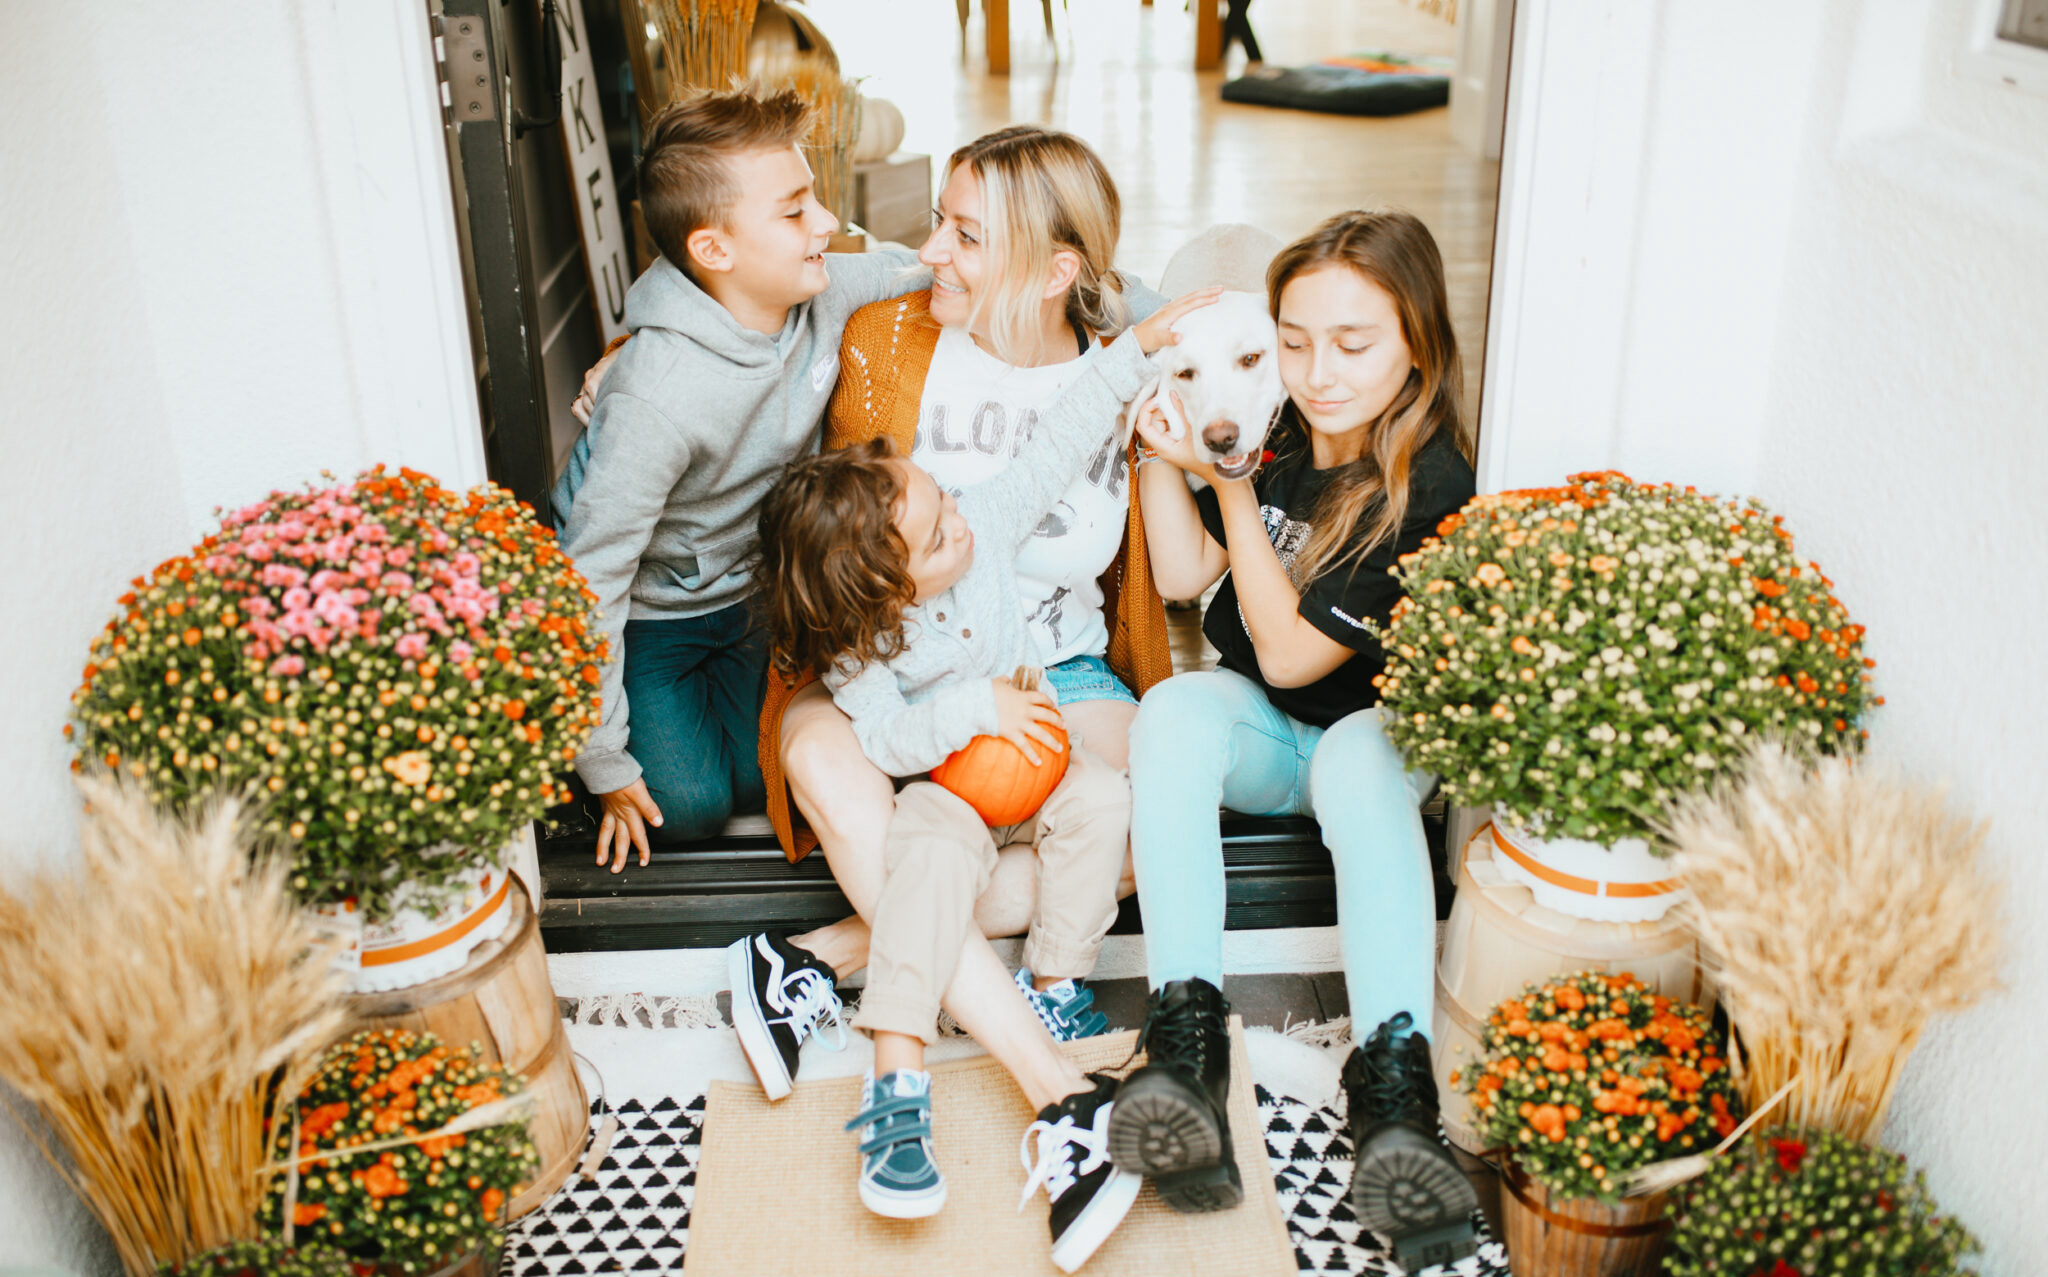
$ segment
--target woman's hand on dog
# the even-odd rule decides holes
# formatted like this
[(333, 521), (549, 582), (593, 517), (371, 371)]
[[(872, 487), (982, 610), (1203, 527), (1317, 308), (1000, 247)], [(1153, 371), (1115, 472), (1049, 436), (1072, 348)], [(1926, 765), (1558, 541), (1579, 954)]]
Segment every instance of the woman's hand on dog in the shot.
[(1192, 291), (1166, 304), (1145, 320), (1134, 327), (1141, 350), (1148, 356), (1167, 346), (1178, 344), (1180, 335), (1172, 331), (1172, 325), (1190, 312), (1214, 303), (1225, 291), (1220, 285)]

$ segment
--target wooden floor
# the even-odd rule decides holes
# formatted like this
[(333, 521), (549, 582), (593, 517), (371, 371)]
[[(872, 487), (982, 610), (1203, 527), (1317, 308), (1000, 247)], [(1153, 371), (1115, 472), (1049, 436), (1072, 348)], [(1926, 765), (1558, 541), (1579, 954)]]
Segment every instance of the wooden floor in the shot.
[[(1194, 20), (1175, 0), (1067, 0), (1054, 6), (1057, 38), (1046, 41), (1039, 4), (1016, 0), (1011, 5), (1011, 73), (994, 77), (983, 69), (982, 7), (977, 2), (964, 46), (953, 0), (807, 0), (807, 8), (834, 43), (846, 73), (866, 77), (865, 92), (897, 103), (907, 119), (905, 149), (933, 155), (935, 177), (953, 148), (1011, 122), (1034, 122), (1075, 132), (1096, 147), (1117, 180), (1125, 208), (1119, 263), (1155, 284), (1172, 253), (1193, 234), (1216, 222), (1249, 222), (1290, 240), (1344, 208), (1392, 206), (1411, 210), (1432, 228), (1444, 255), (1454, 323), (1464, 361), (1468, 410), (1477, 411), (1499, 166), (1452, 144), (1446, 108), (1390, 119), (1363, 119), (1224, 103), (1217, 92), (1224, 80), (1243, 73), (1243, 52), (1234, 48), (1223, 72), (1193, 72)], [(1448, 56), (1455, 51), (1455, 28), (1398, 0), (1254, 0), (1250, 14), (1268, 63), (1292, 65), (1365, 49)], [(1207, 668), (1216, 657), (1200, 637), (1197, 612), (1170, 613), (1176, 669)]]
[[(1021, 121), (1072, 130), (1098, 148), (1118, 182), (1125, 209), (1120, 263), (1153, 283), (1176, 248), (1208, 224), (1247, 221), (1291, 240), (1331, 213), (1355, 207), (1398, 206), (1427, 221), (1443, 249), (1456, 329), (1466, 363), (1468, 400), (1476, 406), (1499, 166), (1453, 145), (1446, 108), (1390, 119), (1364, 119), (1223, 103), (1218, 87), (1242, 71), (1243, 52), (1233, 49), (1223, 72), (1192, 71), (1194, 22), (1176, 0), (1066, 0), (1054, 6), (1058, 37), (1047, 43), (1038, 4), (1012, 0), (1011, 74), (991, 77), (981, 68), (981, 5), (974, 5), (965, 58), (953, 0), (808, 0), (806, 6), (834, 42), (847, 74), (867, 77), (864, 91), (896, 102), (907, 118), (905, 149), (933, 154), (935, 174), (952, 149), (991, 129)], [(1455, 49), (1454, 27), (1396, 0), (1254, 0), (1250, 14), (1269, 64), (1298, 64), (1366, 49), (1449, 56)]]

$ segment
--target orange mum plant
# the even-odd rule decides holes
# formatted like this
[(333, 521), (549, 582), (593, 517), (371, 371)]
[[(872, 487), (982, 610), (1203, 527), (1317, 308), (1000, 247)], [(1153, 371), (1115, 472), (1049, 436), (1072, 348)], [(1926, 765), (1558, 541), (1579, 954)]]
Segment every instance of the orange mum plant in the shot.
[(1572, 475), (1568, 486), (1476, 497), (1398, 568), (1407, 592), (1384, 635), (1388, 663), (1379, 681), (1393, 739), (1417, 765), (1438, 775), (1459, 803), (1492, 807), (1540, 836), (1605, 843), (1649, 835), (1664, 803), (1740, 769), (1750, 740), (1781, 738), (1805, 754), (1854, 752), (1862, 745), (1861, 718), (1872, 704), (1862, 634), (1817, 566), (1797, 559), (1789, 532), (1757, 502), (1723, 502), (1689, 488), (1641, 484), (1613, 471)]
[(1492, 1011), (1483, 1038), (1487, 1059), (1451, 1076), (1470, 1096), (1476, 1120), (1491, 1143), (1504, 1147), (1520, 1170), (1559, 1196), (1616, 1200), (1621, 1173), (1646, 1164), (1705, 1151), (1735, 1129), (1734, 1092), (1723, 1047), (1704, 1010), (1652, 993), (1632, 975), (1587, 971), (1531, 984)]
[(564, 793), (556, 781), (598, 719), (598, 685), (608, 643), (592, 622), (593, 595), (528, 507), (494, 484), (459, 494), (412, 470), (388, 475), (381, 467), (334, 485), (272, 496), (223, 517), (220, 531), (136, 581), (93, 648), (72, 704), (80, 757), (130, 777), (175, 810), (219, 788), (252, 790), (264, 802), (262, 831), (295, 847), (294, 891), (309, 904), (355, 900), (376, 920), (408, 881), (430, 891), (502, 850), (513, 833)]
[(409, 1274), (443, 1268), (496, 1236), (505, 1202), (523, 1188), (538, 1163), (521, 1108), (511, 1100), (525, 1089), (521, 1077), (426, 1035), (400, 1030), (364, 1031), (330, 1049), (318, 1071), (274, 1133), (274, 1148), (297, 1173), (273, 1176), (262, 1213), (266, 1228), (290, 1242), (321, 1241), (344, 1251), (353, 1259)]

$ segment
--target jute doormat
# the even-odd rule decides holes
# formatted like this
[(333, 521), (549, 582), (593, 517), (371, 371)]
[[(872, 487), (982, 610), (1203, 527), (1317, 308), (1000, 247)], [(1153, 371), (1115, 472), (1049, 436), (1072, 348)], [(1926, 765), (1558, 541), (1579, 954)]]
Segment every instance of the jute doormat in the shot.
[[(1034, 1113), (1002, 1067), (985, 1057), (934, 1067), (935, 1144), (950, 1195), (943, 1211), (926, 1221), (892, 1221), (867, 1212), (857, 1197), (857, 1141), (841, 1127), (858, 1109), (859, 1078), (800, 1084), (789, 1098), (770, 1106), (757, 1089), (716, 1081), (710, 1087), (689, 1237), (688, 1277), (805, 1277), (828, 1270), (836, 1277), (897, 1277), (926, 1273), (983, 1272), (1060, 1277), (1050, 1258), (1047, 1200), (1040, 1190), (1021, 1213), (1015, 1208), (1027, 1174), (1017, 1149)], [(1148, 1184), (1124, 1222), (1082, 1271), (1092, 1277), (1293, 1274), (1298, 1263), (1275, 1192), (1240, 1024), (1233, 1016), (1230, 1120), (1246, 1198), (1234, 1211), (1182, 1216), (1163, 1205)], [(1127, 1059), (1137, 1035), (1127, 1032), (1062, 1047), (1085, 1070), (1112, 1069)]]

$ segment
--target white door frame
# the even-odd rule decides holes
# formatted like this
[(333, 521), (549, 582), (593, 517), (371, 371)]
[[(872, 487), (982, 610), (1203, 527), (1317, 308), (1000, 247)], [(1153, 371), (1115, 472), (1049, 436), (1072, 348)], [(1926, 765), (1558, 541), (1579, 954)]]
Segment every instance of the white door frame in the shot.
[(344, 290), (342, 309), (367, 444), (372, 454), (428, 471), (452, 486), (467, 487), (486, 479), (482, 429), (446, 148), (435, 47), (424, 0), (298, 0), (301, 54), (307, 77), (306, 103), (326, 184), (327, 215)]

